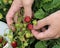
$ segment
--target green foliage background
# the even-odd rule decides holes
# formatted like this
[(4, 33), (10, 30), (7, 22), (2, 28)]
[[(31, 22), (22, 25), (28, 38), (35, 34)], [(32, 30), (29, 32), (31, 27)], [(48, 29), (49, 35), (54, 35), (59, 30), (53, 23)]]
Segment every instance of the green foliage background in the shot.
[(13, 0), (0, 0), (0, 20), (6, 22), (6, 18), (5, 18), (8, 11), (11, 5)]

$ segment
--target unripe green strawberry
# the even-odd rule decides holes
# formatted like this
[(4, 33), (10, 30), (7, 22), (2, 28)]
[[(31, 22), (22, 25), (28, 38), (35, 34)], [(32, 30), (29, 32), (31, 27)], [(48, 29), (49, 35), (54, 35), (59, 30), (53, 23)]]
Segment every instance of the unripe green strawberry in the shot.
[(27, 15), (24, 19), (24, 21), (28, 23), (29, 22), (31, 21), (31, 18), (28, 16)]
[(20, 27), (20, 24), (16, 23), (15, 25), (16, 27)]
[(0, 19), (4, 18), (3, 17), (2, 13), (0, 13)]
[(7, 9), (8, 8), (3, 8), (3, 11), (6, 11)]
[(30, 38), (31, 36), (31, 34), (30, 33), (26, 33), (25, 36), (26, 38)]
[(6, 4), (8, 3), (8, 0), (3, 0), (3, 3)]
[(9, 0), (8, 3), (11, 4), (12, 2), (12, 0)]
[(24, 42), (24, 45), (25, 47), (29, 45), (28, 44), (27, 42)]
[(26, 33), (28, 33), (27, 29), (25, 32)]
[(27, 28), (22, 28), (23, 31), (27, 30), (25, 29)]
[(21, 35), (22, 33), (23, 32), (18, 32), (18, 35)]
[(33, 20), (33, 25), (37, 25), (37, 21), (35, 20)]
[(25, 27), (28, 25), (25, 23), (22, 25)]
[(20, 41), (25, 41), (25, 39), (22, 35), (20, 38), (19, 36)]
[(11, 41), (13, 39), (13, 35), (9, 34), (7, 36)]

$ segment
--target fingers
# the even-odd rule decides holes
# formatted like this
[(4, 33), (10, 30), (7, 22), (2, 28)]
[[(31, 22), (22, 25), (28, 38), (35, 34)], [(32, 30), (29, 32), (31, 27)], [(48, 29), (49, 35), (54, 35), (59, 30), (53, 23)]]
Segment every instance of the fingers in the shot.
[(44, 19), (38, 21), (37, 25), (33, 27), (35, 29), (39, 29), (45, 26), (45, 25), (49, 25), (47, 19), (48, 18), (44, 18)]
[(51, 26), (49, 29), (43, 32), (39, 32), (35, 30), (32, 30), (32, 34), (36, 37), (36, 39), (42, 40), (46, 40), (53, 39), (56, 37), (57, 39), (58, 35), (57, 37), (57, 32), (50, 28), (52, 28)]
[(24, 16), (28, 16), (32, 17), (32, 5), (34, 0), (24, 0), (26, 1), (22, 0), (24, 9)]
[(41, 40), (46, 39), (51, 37), (49, 37), (50, 33), (49, 35), (47, 30), (47, 32), (40, 32), (33, 30), (32, 29), (32, 33), (36, 38), (37, 39)]
[(18, 17), (19, 16), (14, 16), (14, 22), (17, 23)]
[(25, 7), (29, 6), (33, 6), (32, 5), (34, 1), (35, 0), (22, 0), (23, 4), (23, 6), (27, 6)]
[(9, 27), (13, 30), (15, 29), (13, 29), (14, 27), (10, 25), (13, 24), (14, 21), (13, 20), (15, 14), (20, 8), (21, 7), (22, 7), (21, 1), (19, 0), (14, 0), (11, 6), (11, 7), (8, 12), (6, 16), (6, 20)]
[(12, 4), (10, 9), (9, 10), (8, 14), (6, 15), (12, 18), (16, 12), (21, 8), (19, 7), (22, 7), (21, 1), (20, 0), (18, 1), (19, 0), (14, 0)]
[(32, 11), (31, 7), (24, 7), (24, 16), (29, 16), (31, 19), (32, 15)]

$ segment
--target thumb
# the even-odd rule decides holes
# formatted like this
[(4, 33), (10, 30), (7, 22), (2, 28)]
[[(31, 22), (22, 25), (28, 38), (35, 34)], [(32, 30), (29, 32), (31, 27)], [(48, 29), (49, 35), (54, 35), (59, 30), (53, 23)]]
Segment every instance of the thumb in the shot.
[(45, 26), (46, 25), (48, 25), (48, 21), (47, 18), (45, 18), (43, 19), (38, 21), (36, 26), (33, 26), (33, 29), (39, 29)]

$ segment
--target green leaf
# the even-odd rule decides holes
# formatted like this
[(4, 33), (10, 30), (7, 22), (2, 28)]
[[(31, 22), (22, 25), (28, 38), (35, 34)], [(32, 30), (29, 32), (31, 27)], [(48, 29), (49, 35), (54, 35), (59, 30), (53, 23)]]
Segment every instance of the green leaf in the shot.
[[(58, 7), (60, 6), (60, 0), (53, 0), (52, 2), (46, 3), (43, 5), (43, 9), (46, 11), (48, 11), (52, 10), (53, 12), (53, 9)], [(55, 9), (55, 10), (56, 10), (57, 9)]]
[(34, 15), (36, 19), (43, 19), (45, 16), (45, 12), (41, 9), (40, 9), (37, 11), (36, 12)]
[(31, 44), (36, 40), (34, 38), (30, 38), (28, 42), (30, 44)]
[(51, 48), (60, 48), (60, 45), (55, 45)]
[(36, 43), (35, 48), (47, 48), (46, 43), (47, 42), (40, 41)]
[(42, 3), (47, 3), (53, 1), (51, 0), (41, 0), (44, 2)]

